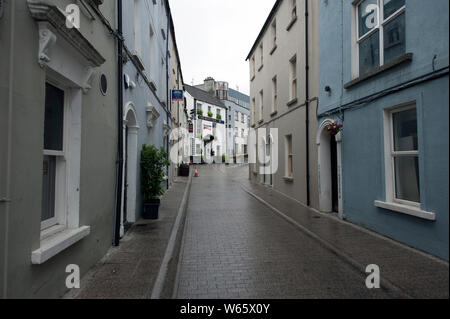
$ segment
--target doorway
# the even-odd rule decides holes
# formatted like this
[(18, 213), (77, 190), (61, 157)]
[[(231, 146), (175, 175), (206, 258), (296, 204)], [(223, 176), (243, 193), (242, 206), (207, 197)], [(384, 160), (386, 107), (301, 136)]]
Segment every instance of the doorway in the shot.
[(138, 157), (138, 132), (139, 128), (133, 103), (128, 103), (125, 108), (124, 128), (123, 126), (124, 134), (124, 148), (123, 179), (122, 191), (123, 203), (121, 221), (121, 237), (123, 236), (130, 224), (135, 223), (138, 217), (137, 204), (137, 173), (138, 165), (137, 167)]
[(327, 213), (338, 213), (339, 217), (343, 219), (342, 178), (342, 161), (341, 154), (342, 144), (341, 133), (335, 135), (331, 135), (326, 131), (326, 127), (335, 122), (331, 120), (325, 120), (321, 125), (317, 134), (318, 156), (319, 196), (319, 205), (320, 211)]

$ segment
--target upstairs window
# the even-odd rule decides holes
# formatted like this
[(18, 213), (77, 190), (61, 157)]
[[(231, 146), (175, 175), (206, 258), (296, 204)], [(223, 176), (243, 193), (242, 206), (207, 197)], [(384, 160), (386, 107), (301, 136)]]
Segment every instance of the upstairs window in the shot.
[(293, 20), (297, 18), (297, 1), (295, 0), (291, 0), (291, 19)]
[(273, 113), (277, 112), (278, 108), (278, 96), (277, 81), (277, 77), (275, 76), (272, 80), (272, 89), (273, 93), (272, 100), (272, 113)]
[(275, 19), (272, 23), (271, 27), (272, 31), (272, 44), (274, 48), (277, 44), (277, 26), (276, 21)]
[(363, 0), (356, 4), (356, 24), (358, 57), (359, 65), (359, 76), (363, 76), (374, 69), (391, 61), (405, 53), (405, 0)]
[(295, 55), (290, 61), (291, 82), (290, 93), (290, 99), (291, 101), (296, 99), (297, 97), (297, 58)]

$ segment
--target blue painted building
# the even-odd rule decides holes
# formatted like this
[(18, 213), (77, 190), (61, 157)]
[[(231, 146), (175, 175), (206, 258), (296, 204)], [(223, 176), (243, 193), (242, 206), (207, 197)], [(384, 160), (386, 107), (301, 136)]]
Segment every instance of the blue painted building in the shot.
[[(162, 147), (169, 151), (171, 149), (170, 132), (177, 120), (176, 115), (178, 111), (172, 108), (176, 105), (170, 100), (170, 89), (182, 87), (183, 83), (174, 33), (174, 28), (168, 0), (162, 1), (133, 0), (123, 2), (123, 36), (125, 40), (125, 49), (130, 52), (124, 62), (124, 91), (123, 95), (124, 105), (124, 170), (122, 224), (133, 223), (139, 219), (142, 213), (142, 198), (140, 188), (140, 153), (144, 144)], [(168, 187), (172, 179), (174, 170), (168, 167), (167, 172)], [(178, 63), (178, 67), (174, 66), (173, 60)]]
[[(337, 211), (345, 219), (403, 243), (448, 260), (449, 254), (449, 133), (448, 125), (449, 111), (448, 79), (449, 65), (449, 18), (449, 2), (445, 0), (424, 1), (414, 0), (320, 1), (320, 52), (321, 68), (320, 79), (319, 130), (316, 135), (319, 147), (320, 205), (322, 211)], [(333, 123), (343, 124), (342, 131), (329, 132)]]

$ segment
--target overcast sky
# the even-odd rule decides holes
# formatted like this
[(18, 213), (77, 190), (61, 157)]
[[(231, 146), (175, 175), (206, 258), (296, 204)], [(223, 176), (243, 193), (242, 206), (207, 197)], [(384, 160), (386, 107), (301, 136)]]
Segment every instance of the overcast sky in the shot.
[(241, 92), (249, 94), (249, 65), (245, 60), (276, 0), (170, 0), (184, 80), (189, 85), (193, 79), (195, 84), (201, 84), (206, 77), (211, 76), (216, 80), (229, 82), (230, 88), (236, 89), (238, 85)]

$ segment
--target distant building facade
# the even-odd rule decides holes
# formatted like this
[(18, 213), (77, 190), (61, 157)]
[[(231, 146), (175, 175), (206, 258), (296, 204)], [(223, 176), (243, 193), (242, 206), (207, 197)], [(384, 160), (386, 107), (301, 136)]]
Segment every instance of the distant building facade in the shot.
[(226, 115), (226, 107), (220, 100), (206, 92), (198, 88), (185, 84), (185, 94), (187, 110), (190, 115), (190, 135), (189, 137), (191, 149), (191, 155), (193, 163), (200, 163), (204, 162), (208, 163), (221, 162), (223, 157), (226, 153), (226, 125), (224, 119)]
[(248, 139), (250, 124), (250, 97), (236, 90), (229, 88), (229, 84), (226, 82), (216, 82), (212, 77), (205, 79), (204, 84), (196, 85), (196, 87), (201, 89), (221, 100), (226, 107), (226, 119), (225, 117), (227, 131), (226, 154), (227, 161), (242, 162), (246, 161), (248, 154)]
[(317, 119), (316, 112), (318, 104), (319, 86), (319, 74), (318, 1), (312, 0), (278, 0), (275, 4), (248, 56), (250, 75), (251, 126), (255, 133), (250, 139), (250, 151), (256, 149), (256, 154), (250, 154), (250, 179), (255, 182), (265, 184), (304, 205), (319, 209), (318, 195), (318, 184), (317, 147), (315, 136), (317, 129)]
[[(320, 41), (321, 45), (320, 104), (318, 111), (320, 123), (316, 136), (319, 147), (320, 187), (320, 207), (324, 212), (332, 209), (332, 190), (328, 186), (332, 180), (340, 177), (343, 218), (401, 242), (448, 260), (449, 255), (449, 133), (448, 129), (449, 107), (448, 87), (449, 83), (448, 14), (450, 3), (446, 0), (437, 0), (432, 2), (396, 0), (386, 1), (370, 0), (358, 1), (320, 1)], [(343, 125), (343, 131), (332, 137), (325, 131), (333, 122)], [(332, 170), (333, 166), (341, 167), (340, 171)], [(330, 161), (338, 163), (331, 166)]]

